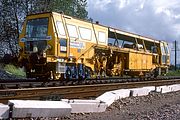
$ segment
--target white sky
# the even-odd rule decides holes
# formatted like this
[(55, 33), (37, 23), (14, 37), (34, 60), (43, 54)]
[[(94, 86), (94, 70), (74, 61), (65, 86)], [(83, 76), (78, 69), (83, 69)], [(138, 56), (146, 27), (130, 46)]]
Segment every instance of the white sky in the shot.
[[(99, 21), (100, 23), (101, 24), (121, 29), (127, 31), (154, 38), (160, 40), (164, 40), (168, 41), (170, 46), (170, 50), (174, 48), (172, 44), (176, 39), (180, 45), (180, 0), (88, 0), (88, 16), (92, 18), (95, 21)], [(171, 63), (174, 63), (174, 57), (173, 52), (171, 58)], [(178, 58), (178, 62), (180, 65), (180, 58)], [(179, 49), (180, 49), (180, 46), (178, 45)], [(180, 56), (180, 51), (179, 52), (178, 56), (179, 54)]]

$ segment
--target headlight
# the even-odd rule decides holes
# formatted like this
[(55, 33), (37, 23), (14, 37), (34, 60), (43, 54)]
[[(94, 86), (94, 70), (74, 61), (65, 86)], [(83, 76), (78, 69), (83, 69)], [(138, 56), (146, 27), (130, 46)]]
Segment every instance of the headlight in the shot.
[(44, 53), (43, 51), (43, 57), (45, 58), (47, 56), (45, 51)]
[(64, 62), (64, 59), (62, 58), (58, 58), (57, 61), (60, 62)]
[(33, 46), (33, 51), (34, 53), (38, 52), (38, 50), (37, 46)]

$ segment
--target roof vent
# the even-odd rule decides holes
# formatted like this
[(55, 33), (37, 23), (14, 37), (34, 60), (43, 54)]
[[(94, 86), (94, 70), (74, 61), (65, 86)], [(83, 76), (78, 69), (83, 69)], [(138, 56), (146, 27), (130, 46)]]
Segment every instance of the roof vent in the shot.
[(64, 12), (62, 11), (59, 12), (60, 14), (64, 14)]
[(99, 21), (96, 21), (96, 24), (99, 24)]

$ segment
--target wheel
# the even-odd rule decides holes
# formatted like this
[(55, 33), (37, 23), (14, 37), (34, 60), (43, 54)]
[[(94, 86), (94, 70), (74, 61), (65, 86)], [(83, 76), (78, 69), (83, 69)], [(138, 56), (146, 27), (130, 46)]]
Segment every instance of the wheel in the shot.
[(50, 73), (50, 80), (59, 80), (61, 76), (60, 73), (56, 73), (52, 71)]

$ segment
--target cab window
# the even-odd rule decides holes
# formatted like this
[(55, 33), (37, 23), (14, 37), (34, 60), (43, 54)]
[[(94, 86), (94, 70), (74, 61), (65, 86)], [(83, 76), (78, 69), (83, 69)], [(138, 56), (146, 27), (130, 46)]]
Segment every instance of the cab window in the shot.
[(46, 37), (48, 32), (48, 18), (40, 18), (36, 19), (32, 19), (27, 21), (26, 30), (26, 37), (38, 38), (41, 37)]
[(169, 54), (169, 50), (167, 45), (165, 45), (165, 51), (168, 55)]
[(165, 50), (164, 46), (161, 46), (161, 53), (164, 54), (165, 54)]

